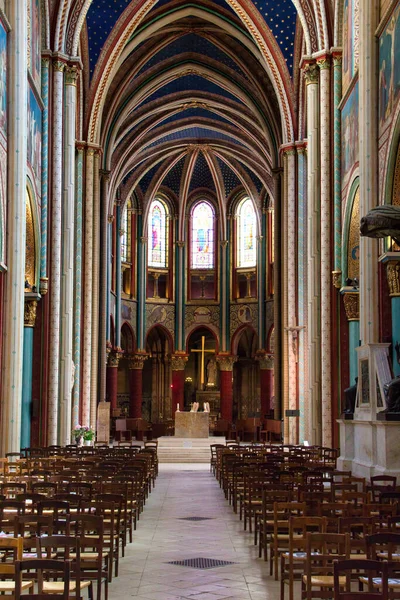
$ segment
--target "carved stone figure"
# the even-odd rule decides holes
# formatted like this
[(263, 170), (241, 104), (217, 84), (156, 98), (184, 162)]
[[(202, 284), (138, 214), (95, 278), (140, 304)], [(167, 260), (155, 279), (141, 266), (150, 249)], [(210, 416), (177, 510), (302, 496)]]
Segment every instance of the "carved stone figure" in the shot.
[(344, 414), (349, 415), (354, 413), (356, 400), (358, 380), (358, 376), (355, 379), (355, 384), (349, 387), (344, 390), (345, 406)]
[(217, 372), (216, 362), (214, 359), (210, 359), (207, 363), (206, 372), (207, 370), (207, 386), (215, 386), (216, 384), (216, 370)]
[(383, 412), (390, 413), (400, 413), (400, 376), (393, 378), (388, 384), (384, 386), (386, 402), (386, 410)]
[(362, 236), (374, 238), (380, 238), (390, 236), (394, 239), (397, 244), (400, 245), (400, 207), (392, 205), (381, 205), (370, 210), (367, 215), (361, 218), (360, 228), (360, 232)]

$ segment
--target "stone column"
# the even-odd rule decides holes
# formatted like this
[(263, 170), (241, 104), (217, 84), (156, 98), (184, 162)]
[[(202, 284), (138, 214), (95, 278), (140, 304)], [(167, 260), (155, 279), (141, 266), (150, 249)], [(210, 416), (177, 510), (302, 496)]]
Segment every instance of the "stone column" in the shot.
[(90, 423), (91, 366), (92, 356), (92, 299), (93, 277), (92, 265), (93, 251), (93, 174), (95, 149), (92, 147), (88, 147), (86, 153), (86, 180), (84, 214), (84, 274), (83, 305), (83, 318), (84, 326), (82, 329), (82, 373), (82, 424), (87, 427)]
[(23, 360), (23, 379), (22, 396), (21, 419), (21, 448), (25, 448), (30, 447), (31, 433), (32, 397), (32, 377), (33, 355), (33, 337), (36, 318), (37, 299), (29, 299), (25, 296), (24, 327)]
[(321, 258), (320, 235), (320, 157), (319, 102), (319, 67), (312, 61), (307, 61), (304, 68), (307, 91), (307, 129), (308, 143), (307, 147), (308, 169), (307, 232), (308, 230), (307, 244), (308, 264), (307, 268), (308, 340), (308, 404), (310, 443), (315, 444), (320, 444), (322, 440), (321, 431), (321, 327), (320, 323), (321, 297), (321, 277), (320, 262)]
[(282, 388), (281, 358), (282, 354), (282, 326), (281, 305), (282, 299), (280, 262), (277, 258), (281, 256), (281, 187), (282, 169), (273, 169), (274, 185), (274, 212), (273, 216), (274, 220), (274, 279), (273, 283), (274, 291), (274, 329), (275, 333), (274, 364), (274, 378), (275, 400), (274, 416), (276, 420), (281, 418)]
[(173, 420), (177, 409), (178, 403), (181, 411), (184, 409), (184, 395), (185, 373), (185, 365), (189, 357), (183, 352), (178, 352), (171, 355), (172, 377), (172, 413), (171, 417)]
[(331, 329), (332, 325), (331, 312), (331, 208), (332, 204), (331, 191), (331, 180), (330, 175), (332, 166), (331, 157), (331, 84), (330, 57), (326, 54), (317, 59), (317, 63), (320, 70), (320, 147), (321, 185), (320, 189), (321, 219), (320, 229), (321, 233), (321, 303), (320, 307), (321, 315), (321, 377), (322, 425), (322, 446), (327, 447), (332, 447), (332, 383), (331, 372), (332, 366), (331, 343)]
[(143, 370), (144, 362), (148, 357), (147, 353), (143, 352), (139, 352), (134, 354), (130, 359), (129, 364), (129, 373), (130, 395), (130, 418), (142, 418), (142, 390)]
[[(177, 241), (176, 244), (176, 341), (176, 345), (178, 352), (183, 352), (185, 347), (184, 338), (184, 300), (185, 288), (184, 284), (185, 278), (185, 260), (184, 255), (185, 245), (185, 241)], [(176, 413), (173, 409), (173, 415)]]
[(233, 419), (233, 375), (233, 365), (236, 361), (238, 357), (228, 354), (224, 355), (220, 353), (217, 357), (217, 361), (220, 369), (220, 404), (221, 418), (226, 420), (231, 423)]
[(391, 299), (392, 315), (392, 355), (393, 371), (395, 376), (400, 376), (400, 365), (398, 353), (400, 357), (400, 275), (400, 257), (395, 255), (399, 253), (391, 253), (391, 257), (395, 256), (394, 261), (393, 259), (388, 261), (386, 267), (388, 286)]
[(3, 326), (1, 416), (1, 456), (8, 452), (20, 450), (23, 346), (24, 316), (25, 251), (26, 243), (26, 172), (27, 150), (27, 35), (27, 0), (17, 2), (10, 2), (8, 16), (11, 27), (8, 37), (9, 44), (8, 111), (8, 155), (7, 242), (7, 274), (2, 276), (5, 280), (4, 303), (2, 307)]
[(118, 370), (119, 362), (123, 355), (123, 351), (120, 349), (116, 349), (111, 351), (108, 357), (108, 361), (106, 375), (106, 391), (107, 399), (110, 403), (111, 407), (111, 411), (117, 408), (117, 397), (118, 375)]
[(92, 275), (92, 341), (91, 378), (90, 401), (90, 425), (92, 429), (96, 429), (97, 415), (98, 393), (98, 381), (99, 373), (98, 364), (99, 342), (99, 290), (100, 268), (100, 177), (99, 173), (100, 151), (97, 149), (94, 156), (93, 181), (93, 242)]
[[(360, 218), (364, 216), (374, 207), (378, 204), (379, 195), (378, 186), (378, 121), (377, 100), (378, 44), (375, 34), (379, 21), (379, 4), (374, 0), (363, 0), (362, 7), (360, 11), (359, 54), (359, 152), (360, 162), (359, 166), (360, 178)], [(378, 256), (378, 242), (374, 239), (360, 236), (360, 336), (362, 345), (373, 344), (379, 342), (379, 324), (378, 313), (379, 309)]]
[(359, 345), (360, 328), (359, 319), (359, 293), (354, 291), (350, 292), (343, 292), (343, 299), (349, 330), (349, 375), (350, 387), (355, 383), (355, 379), (358, 375), (358, 359), (356, 349)]
[(108, 281), (108, 230), (109, 226), (108, 221), (108, 185), (110, 176), (108, 171), (101, 171), (101, 212), (100, 217), (101, 221), (100, 226), (101, 231), (100, 248), (100, 290), (99, 299), (101, 304), (100, 315), (99, 346), (99, 366), (100, 370), (99, 377), (99, 402), (104, 401), (106, 394), (106, 378), (107, 356), (107, 323), (109, 319), (109, 309), (108, 296), (109, 292)]
[(47, 263), (47, 244), (48, 222), (48, 185), (49, 181), (48, 174), (48, 143), (49, 125), (48, 121), (49, 103), (49, 72), (50, 58), (47, 56), (43, 56), (41, 66), (41, 96), (43, 104), (42, 119), (42, 143), (41, 154), (42, 162), (41, 185), (41, 241), (40, 264), (40, 293), (45, 294), (48, 290)]
[(229, 254), (228, 246), (229, 248), (228, 240), (221, 240), (220, 244), (221, 248), (220, 281), (221, 307), (220, 321), (221, 325), (221, 351), (226, 352), (229, 344), (229, 323), (228, 323), (230, 291), (230, 277), (228, 276)]
[(61, 289), (61, 266), (62, 218), (62, 204), (63, 192), (62, 185), (63, 163), (63, 117), (64, 95), (64, 75), (65, 63), (55, 58), (53, 62), (53, 110), (52, 131), (53, 135), (51, 160), (52, 168), (51, 225), (51, 253), (50, 262), (51, 266), (49, 292), (50, 300), (49, 334), (48, 417), (48, 445), (58, 444), (59, 393), (60, 375), (60, 311)]
[(74, 337), (73, 344), (74, 378), (72, 409), (72, 428), (80, 423), (80, 399), (81, 387), (80, 383), (81, 367), (81, 348), (82, 326), (81, 319), (82, 297), (82, 246), (83, 224), (83, 176), (84, 142), (79, 142), (76, 146), (77, 153), (76, 158), (76, 175), (75, 198), (75, 262), (74, 285)]
[(268, 355), (262, 352), (257, 353), (255, 358), (259, 362), (260, 374), (260, 391), (261, 413), (261, 418), (270, 417), (271, 405), (272, 398), (274, 394), (274, 383), (273, 379), (274, 359), (272, 355)]
[(74, 383), (73, 360), (73, 313), (74, 291), (74, 244), (75, 222), (75, 144), (76, 122), (76, 83), (78, 76), (78, 70), (76, 66), (67, 66), (65, 70), (65, 107), (64, 130), (64, 157), (62, 221), (62, 256), (60, 327), (60, 370), (59, 423), (58, 427), (59, 435), (59, 442), (63, 445), (71, 443), (72, 388)]
[(334, 132), (334, 169), (333, 173), (334, 183), (334, 259), (333, 284), (337, 290), (341, 288), (342, 243), (341, 190), (342, 181), (341, 176), (341, 158), (342, 154), (341, 141), (341, 111), (339, 107), (342, 97), (342, 51), (337, 49), (332, 49), (333, 60), (334, 82), (333, 98)]

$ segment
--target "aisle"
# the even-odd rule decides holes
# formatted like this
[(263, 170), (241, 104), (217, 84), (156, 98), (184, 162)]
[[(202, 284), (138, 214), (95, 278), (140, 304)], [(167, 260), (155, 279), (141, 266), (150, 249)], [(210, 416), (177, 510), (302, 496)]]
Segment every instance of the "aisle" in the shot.
[[(204, 464), (162, 464), (155, 488), (150, 497), (135, 533), (133, 544), (128, 545), (125, 558), (120, 561), (120, 575), (109, 587), (109, 600), (122, 600), (131, 597), (141, 600), (175, 600), (179, 599), (202, 600), (234, 599), (241, 600), (276, 600), (279, 596), (279, 584), (269, 577), (267, 564), (257, 558), (258, 552), (252, 541), (252, 535), (243, 532), (243, 527), (228, 505), (215, 479), (209, 472), (209, 466)], [(196, 558), (212, 559), (236, 563), (207, 569), (203, 569), (167, 564), (172, 561), (180, 561)], [(181, 520), (186, 517), (202, 517), (208, 520), (199, 521)]]

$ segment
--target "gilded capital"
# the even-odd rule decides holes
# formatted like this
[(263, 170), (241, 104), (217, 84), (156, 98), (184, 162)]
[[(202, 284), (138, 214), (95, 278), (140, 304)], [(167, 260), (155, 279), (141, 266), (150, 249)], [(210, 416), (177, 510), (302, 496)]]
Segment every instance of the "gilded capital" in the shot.
[(264, 352), (258, 352), (255, 356), (255, 358), (258, 362), (261, 370), (272, 370), (274, 367), (274, 356), (269, 354), (267, 354)]
[(346, 318), (347, 316), (348, 321), (352, 321), (359, 320), (360, 316), (359, 315), (359, 293), (348, 292), (343, 295), (343, 300), (346, 313)]
[(57, 60), (53, 61), (53, 67), (54, 71), (63, 72), (66, 66), (64, 62), (60, 60)]
[(232, 355), (228, 354), (224, 355), (225, 354), (221, 354), (216, 357), (220, 370), (223, 371), (232, 371), (233, 369), (233, 365), (237, 360), (237, 356)]
[(389, 288), (389, 292), (391, 297), (395, 297), (400, 296), (400, 262), (395, 260), (393, 261), (388, 261), (386, 268), (387, 279)]
[(148, 354), (144, 352), (139, 352), (141, 353), (136, 353), (129, 356), (129, 369), (134, 370), (142, 370), (144, 365), (144, 361), (148, 358)]
[(65, 71), (65, 76), (66, 74), (65, 81), (66, 85), (70, 85), (75, 86), (78, 78), (78, 68), (75, 66), (66, 66)]
[(306, 85), (315, 84), (319, 83), (318, 82), (319, 72), (319, 68), (317, 64), (315, 63), (307, 63), (305, 67), (304, 68), (304, 74)]
[(123, 357), (124, 353), (121, 348), (118, 348), (112, 351), (111, 351), (108, 357), (108, 366), (111, 367), (118, 367), (120, 359)]
[(30, 300), (25, 302), (24, 311), (24, 326), (33, 328), (35, 326), (37, 306), (37, 300)]
[(184, 353), (177, 353), (171, 355), (171, 360), (172, 370), (175, 371), (182, 371), (185, 369), (185, 365), (188, 359), (188, 356)]
[(179, 248), (184, 248), (185, 244), (185, 242), (183, 241), (177, 241), (176, 243)]
[(332, 271), (332, 281), (333, 285), (336, 289), (340, 289), (341, 287), (342, 278), (342, 274), (341, 270), (334, 270), (336, 271)]
[(48, 277), (41, 277), (40, 280), (39, 290), (41, 295), (42, 296), (46, 295), (48, 291)]
[(327, 69), (329, 69), (331, 65), (330, 57), (326, 55), (317, 59), (317, 63), (318, 67), (322, 70)]

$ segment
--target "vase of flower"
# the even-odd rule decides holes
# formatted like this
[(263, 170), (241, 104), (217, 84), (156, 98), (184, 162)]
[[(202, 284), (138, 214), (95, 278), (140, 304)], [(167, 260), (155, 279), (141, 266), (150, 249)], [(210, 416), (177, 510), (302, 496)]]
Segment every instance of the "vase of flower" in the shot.
[(80, 447), (84, 445), (92, 445), (95, 437), (95, 431), (88, 426), (84, 426), (77, 424), (73, 431), (73, 435), (75, 439), (76, 445)]

